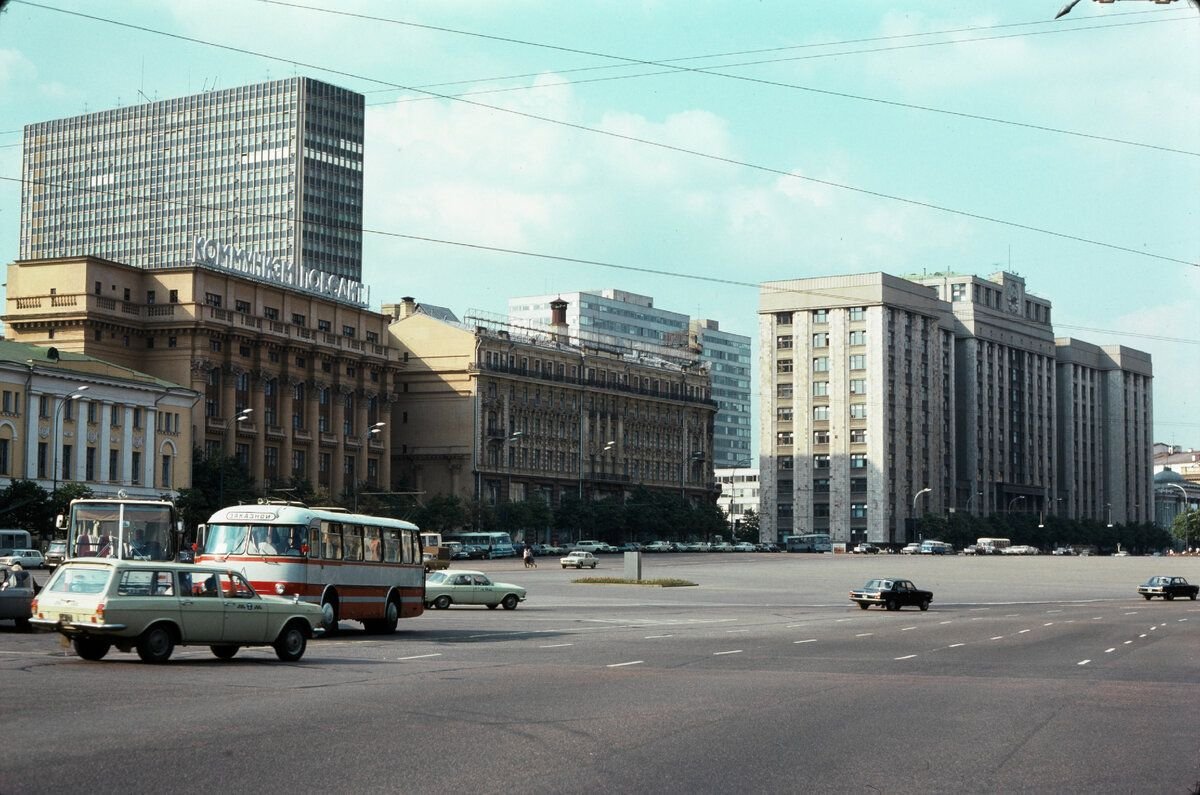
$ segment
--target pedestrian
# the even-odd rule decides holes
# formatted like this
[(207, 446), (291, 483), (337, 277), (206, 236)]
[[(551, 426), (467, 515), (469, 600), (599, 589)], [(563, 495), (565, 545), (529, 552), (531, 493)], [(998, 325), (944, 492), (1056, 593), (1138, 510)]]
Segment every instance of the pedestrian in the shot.
[(536, 562), (534, 559), (533, 552), (531, 546), (525, 545), (523, 553), (523, 559), (526, 568), (536, 568), (537, 566)]

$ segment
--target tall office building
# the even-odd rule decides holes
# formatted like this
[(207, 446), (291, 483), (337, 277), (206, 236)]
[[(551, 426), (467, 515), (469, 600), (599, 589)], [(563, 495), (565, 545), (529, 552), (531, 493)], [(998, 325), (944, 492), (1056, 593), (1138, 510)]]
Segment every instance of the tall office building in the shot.
[(753, 466), (751, 455), (750, 380), (751, 370), (750, 337), (721, 330), (717, 320), (692, 319), (687, 315), (655, 307), (653, 297), (611, 289), (511, 298), (508, 303), (509, 322), (534, 329), (547, 329), (551, 302), (561, 299), (568, 303), (566, 322), (580, 341), (643, 352), (678, 360), (697, 360), (708, 364), (712, 378), (712, 398), (719, 406), (714, 423), (713, 468)]
[(1148, 354), (1121, 347), (1106, 348), (1053, 337), (1050, 302), (1026, 292), (1023, 278), (1012, 274), (931, 276), (909, 279), (875, 273), (764, 283), (760, 290), (761, 514), (762, 539), (774, 542), (789, 534), (828, 532), (835, 543), (912, 541), (905, 518), (956, 512), (1054, 514), (1119, 522), (1148, 521), (1152, 514), (1151, 365)]
[(364, 132), (364, 96), (302, 76), (33, 124), (25, 126), (20, 249), (21, 260), (92, 256), (147, 269), (203, 264), (226, 266), (248, 276), (281, 283), (352, 303), (366, 304), (361, 282), (362, 171)]

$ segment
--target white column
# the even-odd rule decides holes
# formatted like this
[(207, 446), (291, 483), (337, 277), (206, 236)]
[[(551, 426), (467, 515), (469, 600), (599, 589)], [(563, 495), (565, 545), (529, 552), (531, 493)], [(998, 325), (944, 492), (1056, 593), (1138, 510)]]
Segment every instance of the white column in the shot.
[(25, 412), (26, 430), (25, 477), (30, 480), (37, 480), (37, 448), (39, 440), (39, 420), (37, 407), (41, 396), (30, 389), (27, 395), (27, 404)]
[(143, 414), (144, 424), (143, 469), (143, 485), (149, 488), (155, 488), (155, 474), (157, 454), (156, 443), (156, 410), (152, 408), (145, 408)]
[(81, 482), (86, 482), (86, 455), (87, 441), (86, 402), (81, 399), (75, 401), (74, 444), (74, 451), (75, 463), (73, 469), (74, 481)]
[(133, 445), (132, 441), (133, 433), (133, 407), (127, 404), (123, 408), (124, 414), (122, 420), (122, 443), (121, 447), (122, 463), (121, 471), (123, 476), (123, 484), (128, 485), (133, 483), (133, 474), (132, 461)]
[(97, 481), (103, 483), (112, 479), (109, 470), (110, 429), (112, 406), (111, 402), (103, 401), (100, 405), (100, 410), (98, 414), (99, 436), (97, 444)]

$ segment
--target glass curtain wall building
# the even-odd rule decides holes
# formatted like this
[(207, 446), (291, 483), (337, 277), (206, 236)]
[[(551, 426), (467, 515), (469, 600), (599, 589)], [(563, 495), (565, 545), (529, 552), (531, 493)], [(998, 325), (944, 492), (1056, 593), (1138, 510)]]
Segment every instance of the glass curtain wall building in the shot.
[(191, 265), (199, 238), (361, 282), (362, 171), (364, 134), (364, 96), (302, 76), (27, 125), (24, 134), (20, 259), (27, 260), (89, 255), (146, 269)]

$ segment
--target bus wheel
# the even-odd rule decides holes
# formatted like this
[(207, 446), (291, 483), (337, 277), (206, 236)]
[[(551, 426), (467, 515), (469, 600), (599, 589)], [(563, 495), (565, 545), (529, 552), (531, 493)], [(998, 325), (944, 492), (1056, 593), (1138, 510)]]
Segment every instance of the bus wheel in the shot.
[(518, 604), (518, 597), (514, 594), (507, 594), (501, 602), (502, 607), (507, 610), (512, 610), (516, 608)]
[(449, 596), (443, 594), (436, 598), (433, 603), (434, 607), (441, 610), (447, 609), (451, 605), (451, 600)]
[(398, 624), (399, 614), (399, 606), (395, 599), (389, 599), (385, 608), (385, 616), (381, 619), (367, 620), (363, 622), (367, 631), (373, 634), (390, 634), (394, 632)]
[(326, 636), (331, 635), (338, 631), (338, 607), (336, 598), (330, 598), (323, 602), (321, 607), (323, 615), (323, 624)]

